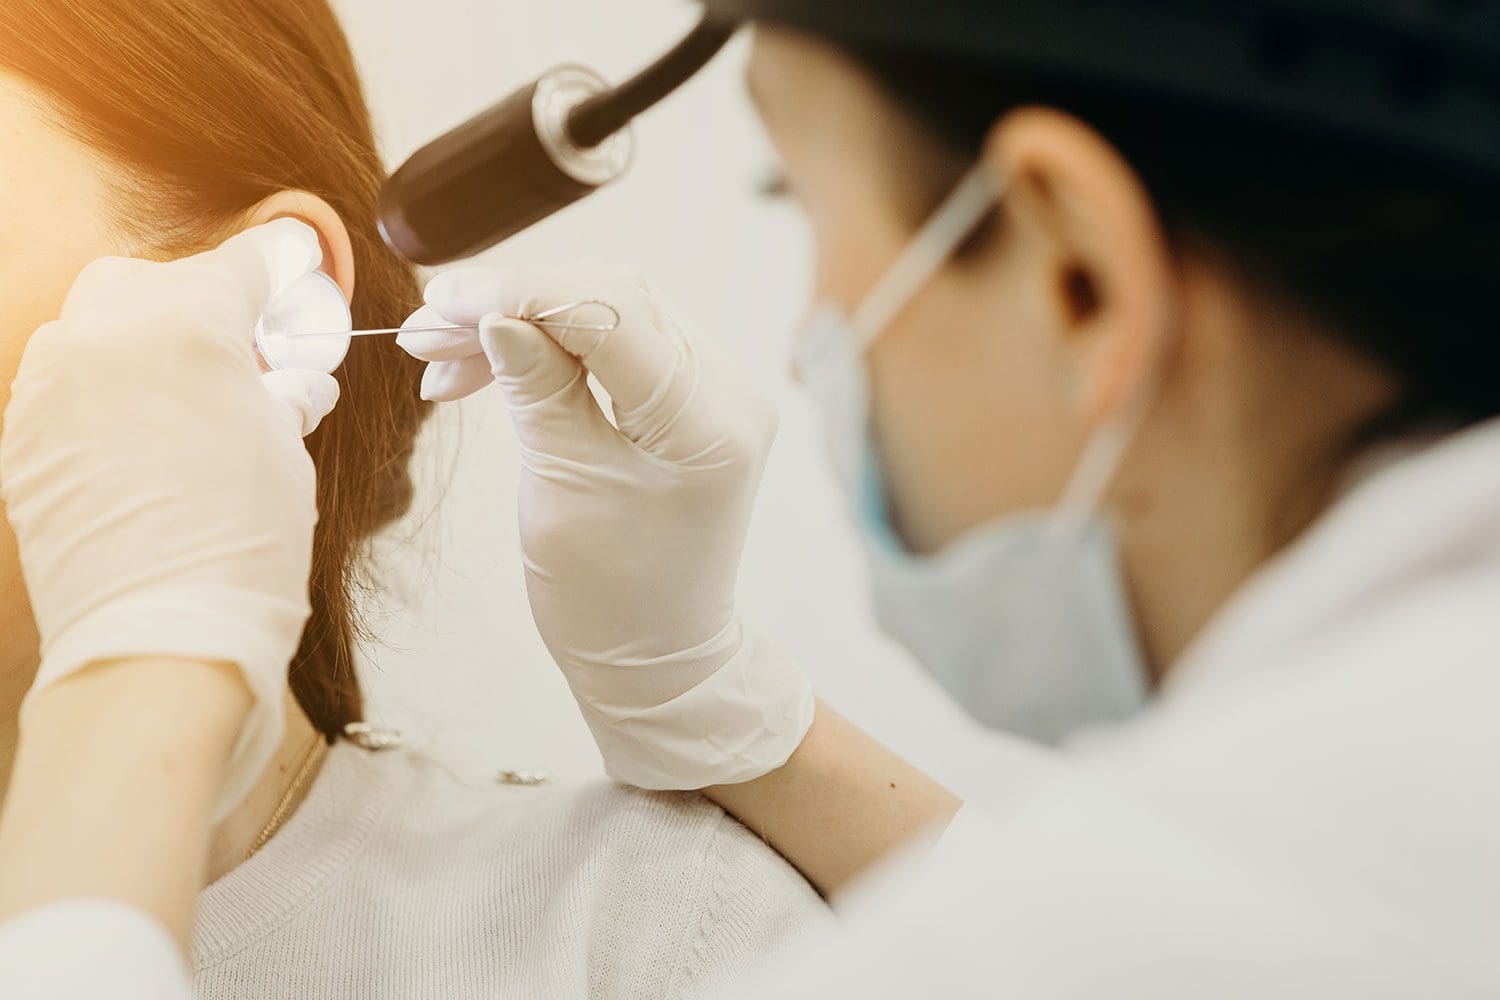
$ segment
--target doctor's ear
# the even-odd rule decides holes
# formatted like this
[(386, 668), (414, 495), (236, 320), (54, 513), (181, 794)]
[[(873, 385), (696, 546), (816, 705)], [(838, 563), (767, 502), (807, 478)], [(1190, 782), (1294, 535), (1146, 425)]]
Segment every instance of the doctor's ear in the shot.
[(270, 196), (252, 208), (246, 218), (245, 228), (252, 228), (282, 218), (294, 218), (309, 225), (318, 233), (323, 255), (322, 270), (336, 281), (350, 302), (354, 297), (356, 274), (352, 245), (347, 228), (335, 210), (324, 199), (304, 191), (284, 190)]
[(1167, 360), (1174, 323), (1176, 287), (1171, 249), (1145, 185), (1116, 148), (1085, 122), (1057, 109), (1029, 107), (1009, 113), (992, 127), (983, 155), (986, 164), (1005, 182), (1002, 209), (1036, 255), (1041, 304), (1054, 331), (1079, 417), (1088, 427), (1106, 421), (1131, 403)]

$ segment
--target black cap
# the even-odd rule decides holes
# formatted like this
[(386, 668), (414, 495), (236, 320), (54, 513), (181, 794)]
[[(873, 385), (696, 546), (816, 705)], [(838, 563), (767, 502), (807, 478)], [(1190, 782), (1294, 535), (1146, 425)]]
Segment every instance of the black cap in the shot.
[(703, 0), (716, 16), (790, 26), (855, 48), (892, 50), (1015, 68), (1057, 78), (1182, 99), (1299, 126), (1322, 129), (1500, 176), (1500, 0)]

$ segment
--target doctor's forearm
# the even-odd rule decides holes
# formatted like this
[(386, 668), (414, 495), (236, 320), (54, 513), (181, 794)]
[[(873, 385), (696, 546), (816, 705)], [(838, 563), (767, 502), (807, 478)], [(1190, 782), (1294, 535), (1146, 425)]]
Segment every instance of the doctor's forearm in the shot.
[(782, 768), (751, 782), (707, 788), (705, 794), (773, 847), (824, 895), (834, 896), (852, 881), (926, 829), (949, 822), (963, 803), (960, 799), (820, 702), (816, 718), (804, 742)]
[(35, 907), (60, 900), (85, 898), (113, 900), (146, 912), (185, 943), (206, 860), (212, 811), (227, 759), (251, 705), (250, 692), (234, 666), (170, 660), (138, 660), (99, 664), (43, 692), (28, 709), (0, 828), (0, 922)]

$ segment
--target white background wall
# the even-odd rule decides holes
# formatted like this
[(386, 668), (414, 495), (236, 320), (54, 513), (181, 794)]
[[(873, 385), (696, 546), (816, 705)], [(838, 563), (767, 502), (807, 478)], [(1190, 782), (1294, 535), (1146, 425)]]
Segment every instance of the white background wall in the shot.
[[(973, 764), (966, 723), (925, 678), (870, 629), (858, 559), (822, 460), (809, 411), (786, 378), (787, 343), (808, 304), (809, 244), (792, 205), (769, 202), (755, 190), (774, 160), (740, 84), (747, 39), (740, 39), (702, 78), (637, 124), (638, 156), (625, 180), (492, 252), (487, 259), (546, 266), (586, 255), (627, 263), (648, 275), (742, 364), (747, 376), (780, 404), (784, 424), (766, 478), (742, 576), (742, 613), (807, 665), (824, 696), (902, 751), (960, 784)], [(444, 413), (420, 453), (422, 494), (413, 517), (385, 543), (389, 587), (382, 601), (383, 646), (371, 650), (366, 674), (375, 718), (402, 727), (472, 769), (538, 768), (569, 779), (599, 774), (597, 756), (567, 691), (534, 631), (524, 596), (515, 527), (516, 452), (507, 417), (495, 389)], [(679, 0), (339, 0), (392, 163), (558, 62), (577, 60), (619, 80), (690, 27), (697, 7)]]

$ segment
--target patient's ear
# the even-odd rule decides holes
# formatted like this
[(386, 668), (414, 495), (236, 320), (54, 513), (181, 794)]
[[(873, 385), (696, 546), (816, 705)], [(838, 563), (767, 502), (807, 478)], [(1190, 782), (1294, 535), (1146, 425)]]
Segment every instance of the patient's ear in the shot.
[(252, 228), (282, 218), (295, 218), (313, 227), (318, 232), (323, 254), (323, 263), (321, 269), (338, 283), (349, 301), (353, 301), (356, 276), (352, 245), (347, 228), (332, 207), (320, 197), (301, 190), (285, 190), (269, 196), (251, 209), (246, 221), (246, 228)]

